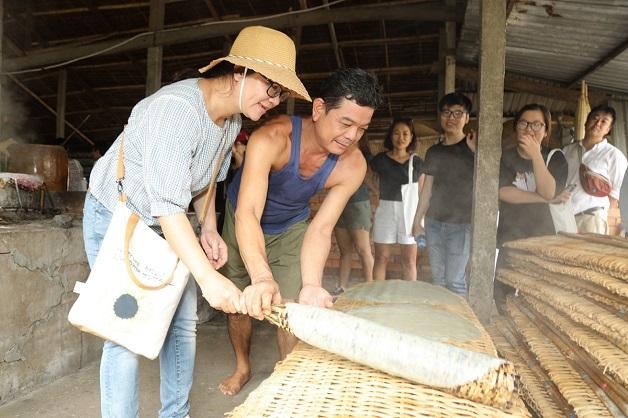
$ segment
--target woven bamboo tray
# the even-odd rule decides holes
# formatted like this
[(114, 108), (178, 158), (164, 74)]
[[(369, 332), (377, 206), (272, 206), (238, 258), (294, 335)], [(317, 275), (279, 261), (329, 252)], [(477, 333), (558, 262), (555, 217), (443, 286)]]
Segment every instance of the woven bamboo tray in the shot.
[[(530, 415), (517, 394), (510, 394), (511, 404), (501, 409), (459, 397), (464, 396), (475, 398), (487, 396), (481, 384), (469, 385), (465, 388), (455, 388), (456, 395), (378, 371), (370, 367), (355, 363), (342, 357), (300, 342), (295, 349), (284, 361), (279, 363), (270, 377), (251, 393), (245, 402), (227, 415), (231, 417), (282, 417), (286, 416), (305, 417), (451, 417), (455, 416), (476, 417), (524, 417)], [(435, 299), (433, 305), (451, 312), (461, 313), (479, 330), (478, 337), (472, 341), (456, 342), (460, 346), (495, 356), (496, 351), (488, 334), (481, 325), (464, 299), (446, 291), (449, 296)], [(352, 293), (348, 292), (336, 302), (334, 309), (346, 312), (361, 307), (381, 304), (382, 300), (376, 301), (352, 297)], [(384, 303), (412, 303), (413, 301), (383, 299)], [(483, 386), (495, 385), (491, 383)]]
[(541, 268), (550, 273), (555, 273), (568, 276), (580, 281), (582, 286), (586, 286), (588, 283), (602, 287), (615, 294), (624, 298), (628, 298), (628, 283), (624, 280), (618, 279), (609, 275), (584, 268), (562, 264), (563, 263), (549, 261), (534, 255), (510, 250), (507, 253), (508, 259), (517, 262), (526, 263), (528, 266), (533, 265)]
[[(423, 282), (410, 282), (394, 281), (401, 285), (414, 285), (420, 294), (422, 288), (439, 291), (438, 297), (426, 298), (415, 297), (413, 292), (404, 292), (404, 296), (396, 296), (383, 293), (377, 295), (377, 286), (384, 286), (391, 281), (385, 282), (362, 283), (355, 286), (348, 292), (337, 300), (334, 306), (334, 310), (346, 312), (368, 305), (380, 305), (390, 303), (404, 303), (423, 304), (439, 308), (463, 318), (471, 323), (477, 330), (479, 334), (477, 339), (462, 341), (446, 341), (446, 343), (495, 357), (497, 353), (489, 335), (484, 328), (467, 302), (464, 298), (445, 289)], [(360, 290), (367, 287), (376, 291), (370, 290), (371, 295), (376, 294), (375, 298), (361, 298)]]
[(271, 376), (250, 394), (245, 402), (226, 415), (231, 418), (254, 417), (304, 417), (377, 417), (381, 418), (402, 417), (466, 417), (473, 418), (496, 417), (530, 417), (520, 398), (515, 397), (511, 406), (503, 410), (456, 397), (447, 393), (386, 374), (300, 342), (286, 360), (278, 364)]
[(586, 381), (587, 377), (575, 370), (563, 353), (550, 341), (542, 331), (538, 329), (513, 301), (509, 296), (506, 303), (506, 308), (519, 333), (524, 337), (531, 349), (551, 378), (552, 382), (557, 386), (561, 393), (573, 408), (576, 415), (581, 418), (596, 418), (613, 416)]
[(512, 286), (529, 295), (551, 306), (568, 316), (573, 320), (598, 332), (623, 350), (628, 352), (628, 323), (616, 313), (612, 313), (600, 306), (585, 299), (580, 296), (562, 288), (550, 284), (540, 279), (507, 269), (500, 269), (497, 273), (497, 279)]
[(515, 364), (519, 377), (517, 386), (518, 392), (527, 405), (535, 411), (538, 416), (545, 418), (553, 418), (569, 416), (573, 410), (544, 370), (534, 355), (516, 333), (510, 329), (504, 318), (497, 317), (492, 325), (488, 326), (487, 329), (500, 355)]
[(580, 278), (561, 273), (555, 273), (541, 265), (536, 265), (528, 262), (524, 259), (518, 259), (516, 255), (509, 254), (508, 261), (511, 269), (520, 273), (539, 279), (543, 280), (552, 285), (560, 287), (605, 305), (609, 311), (624, 311), (628, 310), (628, 298), (608, 289), (606, 286), (584, 280)]
[(523, 300), (538, 313), (545, 318), (566, 335), (586, 351), (605, 372), (616, 378), (628, 387), (628, 354), (615, 345), (587, 327), (575, 322), (563, 314), (537, 299), (528, 295), (522, 295)]
[(548, 236), (529, 238), (509, 242), (505, 244), (506, 248), (516, 249), (530, 252), (544, 259), (578, 267), (583, 267), (595, 271), (603, 273), (624, 281), (628, 281), (628, 248), (617, 244), (616, 240), (602, 236), (596, 236), (594, 242), (579, 236), (570, 234), (564, 235)]
[[(507, 243), (504, 251), (505, 261), (497, 272), (496, 279), (518, 289), (519, 298), (510, 295), (507, 299), (505, 316), (493, 320), (501, 336), (493, 336), (501, 354), (515, 363), (522, 378), (521, 394), (540, 416), (555, 416), (556, 408), (545, 403), (545, 395), (549, 396), (559, 410), (569, 416), (569, 411), (564, 404), (565, 400), (577, 416), (596, 417), (610, 416), (623, 417), (628, 416), (628, 323), (625, 317), (628, 306), (628, 241), (612, 237), (593, 234), (562, 234), (557, 236), (524, 239)], [(547, 390), (545, 394), (530, 390), (529, 374), (534, 374)], [(512, 356), (515, 351), (524, 361), (517, 362)]]

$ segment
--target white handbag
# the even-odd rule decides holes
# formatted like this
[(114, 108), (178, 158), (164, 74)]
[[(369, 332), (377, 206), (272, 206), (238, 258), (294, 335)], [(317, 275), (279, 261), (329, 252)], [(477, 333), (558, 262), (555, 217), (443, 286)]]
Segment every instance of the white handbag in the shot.
[[(69, 312), (68, 321), (83, 331), (93, 334), (122, 346), (137, 354), (153, 359), (159, 355), (174, 315), (190, 276), (190, 271), (172, 250), (167, 241), (154, 231), (126, 206), (126, 194), (120, 191), (119, 199), (96, 259), (86, 283), (77, 282), (74, 290), (80, 295)], [(121, 142), (117, 176), (119, 186), (124, 177), (123, 156), (124, 137)], [(224, 150), (223, 145), (209, 187), (213, 185)], [(208, 208), (209, 197), (198, 222), (202, 224)]]
[(86, 283), (77, 282), (75, 289), (80, 296), (70, 310), (68, 320), (76, 327), (122, 346), (137, 354), (153, 359), (157, 357), (165, 340), (167, 332), (190, 275), (189, 271), (170, 248), (169, 244), (128, 209), (121, 199), (117, 204), (96, 260)]
[[(571, 201), (570, 200), (564, 203), (550, 203), (549, 207), (556, 233), (561, 232), (578, 233), (578, 230)], [(546, 163), (546, 166), (548, 166), (552, 156), (557, 151), (562, 153), (562, 150), (557, 148), (552, 150), (548, 155)]]
[(412, 228), (419, 200), (419, 186), (418, 182), (413, 182), (413, 159), (416, 154), (411, 154), (408, 162), (409, 166), (408, 171), (408, 183), (401, 185), (401, 192), (403, 208), (403, 212), (406, 234), (411, 235), (412, 233)]

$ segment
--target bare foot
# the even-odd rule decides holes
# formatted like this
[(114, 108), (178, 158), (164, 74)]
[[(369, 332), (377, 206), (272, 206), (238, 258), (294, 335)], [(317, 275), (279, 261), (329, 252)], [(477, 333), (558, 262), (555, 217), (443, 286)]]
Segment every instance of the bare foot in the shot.
[(231, 376), (220, 383), (219, 387), (223, 394), (231, 396), (235, 396), (250, 379), (250, 372), (241, 372), (236, 370)]

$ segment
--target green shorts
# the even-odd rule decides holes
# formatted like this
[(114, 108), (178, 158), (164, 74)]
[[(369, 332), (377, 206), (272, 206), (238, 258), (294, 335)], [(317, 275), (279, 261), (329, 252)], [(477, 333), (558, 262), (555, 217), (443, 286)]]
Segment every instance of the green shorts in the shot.
[[(291, 226), (281, 234), (264, 234), (267, 259), (274, 277), (280, 287), (281, 295), (284, 300), (297, 300), (302, 284), (300, 264), (301, 250), (304, 235), (308, 225), (308, 221), (301, 221)], [(252, 282), (240, 254), (235, 233), (235, 218), (232, 204), (227, 200), (225, 207), (225, 216), (222, 237), (228, 247), (228, 262), (220, 269), (220, 273), (230, 279), (242, 291)]]
[(369, 200), (363, 201), (349, 202), (341, 214), (336, 224), (336, 228), (342, 228), (352, 230), (363, 230), (370, 231), (372, 225), (371, 218), (371, 205)]

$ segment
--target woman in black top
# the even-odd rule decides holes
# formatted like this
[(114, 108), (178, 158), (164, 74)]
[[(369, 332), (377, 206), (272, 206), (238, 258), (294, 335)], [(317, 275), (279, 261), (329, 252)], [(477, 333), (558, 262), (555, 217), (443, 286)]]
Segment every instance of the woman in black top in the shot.
[[(545, 164), (550, 150), (542, 145), (543, 141), (549, 138), (551, 131), (551, 114), (545, 106), (536, 104), (527, 104), (515, 115), (514, 128), (517, 139), (517, 146), (503, 151), (500, 166), (499, 193), (500, 207), (497, 237), (497, 245), (500, 250), (505, 242), (530, 237), (556, 234), (548, 204), (569, 200), (570, 192), (565, 189), (568, 171), (568, 163), (562, 151), (554, 153), (549, 164)], [(506, 293), (513, 288), (495, 280), (494, 300), (499, 309), (504, 301)], [(503, 265), (503, 257), (500, 253), (498, 265)]]
[(523, 107), (515, 116), (514, 127), (518, 146), (503, 151), (500, 167), (499, 193), (500, 209), (497, 243), (499, 248), (507, 241), (535, 236), (554, 235), (555, 231), (548, 204), (562, 198), (569, 199), (568, 191), (565, 196), (561, 195), (566, 185), (568, 165), (565, 156), (560, 152), (554, 153), (547, 167), (546, 162), (550, 150), (542, 145), (543, 140), (549, 138), (551, 131), (551, 116), (548, 109), (544, 105), (530, 104)]
[[(403, 206), (401, 196), (401, 186), (408, 183), (408, 173), (410, 158), (416, 146), (417, 141), (412, 120), (408, 119), (396, 118), (391, 124), (383, 144), (388, 150), (380, 153), (371, 160), (370, 166), (379, 178), (379, 204), (374, 217), (373, 228), (373, 239), (375, 243), (375, 263), (373, 273), (373, 280), (386, 280), (386, 268), (390, 257), (392, 246), (399, 242), (401, 249), (401, 256), (402, 276), (403, 280), (417, 280), (416, 264), (417, 250), (416, 242), (411, 233), (406, 233), (406, 228), (403, 212)], [(413, 181), (422, 184), (422, 160), (416, 153), (412, 159), (413, 169)]]

